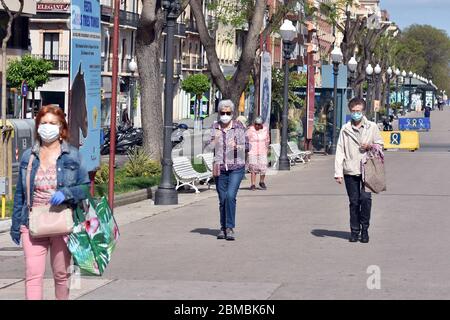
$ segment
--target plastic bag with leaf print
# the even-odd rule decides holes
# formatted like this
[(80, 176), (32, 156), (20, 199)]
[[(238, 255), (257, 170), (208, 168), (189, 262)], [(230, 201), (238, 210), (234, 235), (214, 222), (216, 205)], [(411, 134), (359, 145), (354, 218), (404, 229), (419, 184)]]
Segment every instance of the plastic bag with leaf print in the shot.
[(74, 231), (68, 236), (66, 241), (68, 248), (72, 255), (75, 263), (80, 269), (82, 274), (101, 276), (109, 263), (119, 237), (119, 229), (105, 197), (103, 197), (98, 201), (92, 198), (87, 199), (75, 210), (74, 217), (75, 224)]

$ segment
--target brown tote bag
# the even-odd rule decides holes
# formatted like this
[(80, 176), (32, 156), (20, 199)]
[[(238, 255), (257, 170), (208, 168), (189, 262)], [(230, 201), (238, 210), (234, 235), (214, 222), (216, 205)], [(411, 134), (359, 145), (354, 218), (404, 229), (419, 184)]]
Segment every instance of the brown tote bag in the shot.
[(29, 227), (30, 235), (35, 238), (59, 236), (60, 235), (66, 235), (72, 233), (74, 225), (72, 209), (65, 205), (52, 206), (50, 205), (34, 207), (34, 208), (30, 206), (30, 189), (31, 187), (30, 180), (32, 165), (35, 156), (32, 154), (28, 163), (26, 180), (27, 204), (29, 212)]
[(385, 169), (383, 161), (380, 157), (376, 157), (371, 152), (364, 166), (364, 186), (370, 190), (370, 191), (378, 194), (379, 193), (386, 190)]

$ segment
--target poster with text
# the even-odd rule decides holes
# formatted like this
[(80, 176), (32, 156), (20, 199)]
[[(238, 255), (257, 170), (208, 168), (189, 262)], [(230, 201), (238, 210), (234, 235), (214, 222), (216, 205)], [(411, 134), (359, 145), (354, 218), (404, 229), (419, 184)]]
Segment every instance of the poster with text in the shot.
[(272, 73), (272, 69), (271, 56), (269, 52), (264, 52), (261, 56), (261, 68), (260, 91), (260, 106), (261, 116), (265, 125), (269, 127), (270, 123), (271, 107)]
[(70, 89), (69, 120), (70, 142), (73, 146), (80, 150), (83, 164), (88, 171), (95, 171), (100, 165), (100, 138), (101, 72), (101, 26), (100, 5), (99, 0), (71, 0), (71, 53), (70, 76)]

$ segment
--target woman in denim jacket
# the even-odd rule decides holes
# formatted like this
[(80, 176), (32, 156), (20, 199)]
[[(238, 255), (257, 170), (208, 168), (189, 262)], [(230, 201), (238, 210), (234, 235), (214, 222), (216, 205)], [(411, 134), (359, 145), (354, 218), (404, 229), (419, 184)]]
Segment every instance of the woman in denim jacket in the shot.
[(19, 175), (15, 193), (11, 232), (12, 240), (19, 246), (22, 239), (26, 265), (26, 299), (43, 299), (43, 282), (47, 253), (50, 248), (51, 260), (55, 284), (55, 295), (57, 299), (69, 299), (69, 269), (71, 257), (64, 240), (63, 236), (58, 236), (43, 238), (33, 238), (28, 231), (29, 221), (29, 215), (27, 203), (27, 190), (26, 179), (28, 165), (32, 154), (34, 158), (31, 166), (30, 183), (30, 206), (34, 207), (47, 204), (58, 205), (64, 203), (74, 207), (81, 201), (87, 198), (89, 179), (87, 172), (82, 166), (79, 151), (67, 143), (68, 135), (68, 126), (61, 108), (50, 106), (46, 106), (41, 109), (36, 117), (36, 143), (33, 148), (26, 151), (20, 162)]

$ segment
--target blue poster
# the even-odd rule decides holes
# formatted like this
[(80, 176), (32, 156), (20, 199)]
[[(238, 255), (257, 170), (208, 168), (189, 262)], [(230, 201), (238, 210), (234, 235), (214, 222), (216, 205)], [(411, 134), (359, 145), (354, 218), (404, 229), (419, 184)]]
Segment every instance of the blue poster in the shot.
[(431, 128), (430, 118), (399, 118), (399, 130), (430, 130)]
[(71, 0), (71, 50), (70, 83), (71, 92), (69, 112), (69, 121), (70, 143), (81, 151), (83, 165), (90, 171), (95, 171), (100, 165), (100, 119), (101, 93), (101, 25), (100, 5), (99, 0)]

